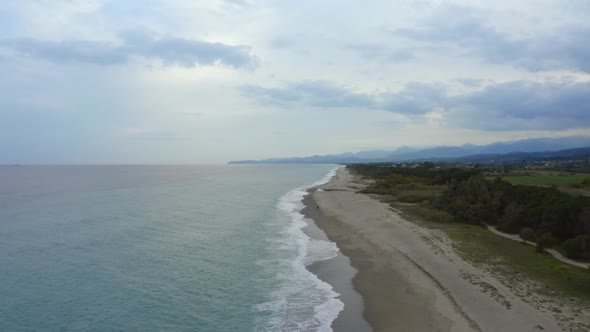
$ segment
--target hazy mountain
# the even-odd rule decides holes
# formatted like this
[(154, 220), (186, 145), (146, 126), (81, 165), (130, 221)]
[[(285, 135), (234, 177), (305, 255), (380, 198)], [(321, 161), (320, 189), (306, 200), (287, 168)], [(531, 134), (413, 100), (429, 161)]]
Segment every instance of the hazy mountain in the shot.
[(229, 164), (251, 164), (296, 163), (300, 164), (307, 163), (343, 163), (366, 162), (403, 161), (434, 159), (440, 159), (457, 158), (475, 155), (505, 154), (517, 152), (527, 153), (538, 152), (547, 152), (578, 148), (590, 146), (590, 136), (570, 136), (572, 137), (552, 138), (537, 138), (513, 141), (497, 142), (485, 145), (479, 145), (467, 144), (460, 146), (445, 146), (423, 149), (408, 147), (403, 147), (396, 150), (389, 151), (383, 150), (374, 150), (362, 151), (354, 153), (350, 152), (340, 154), (328, 155), (317, 155), (305, 157), (281, 158), (276, 158), (260, 160), (252, 160), (230, 161)]
[(554, 151), (532, 152), (514, 152), (506, 154), (489, 154), (471, 155), (457, 158), (445, 159), (444, 160), (452, 161), (475, 162), (483, 163), (496, 162), (508, 162), (531, 161), (552, 161), (566, 159), (585, 159), (590, 158), (590, 146), (586, 147)]

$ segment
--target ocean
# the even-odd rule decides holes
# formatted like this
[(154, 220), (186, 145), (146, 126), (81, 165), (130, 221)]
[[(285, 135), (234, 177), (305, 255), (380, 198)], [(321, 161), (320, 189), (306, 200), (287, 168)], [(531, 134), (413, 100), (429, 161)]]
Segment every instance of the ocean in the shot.
[(330, 331), (330, 325), (344, 306), (334, 290), (305, 268), (309, 264), (334, 257), (338, 251), (334, 243), (310, 238), (301, 231), (306, 222), (300, 212), (306, 188), (327, 181), (334, 172), (335, 165), (298, 165), (114, 166), (0, 166), (0, 331)]

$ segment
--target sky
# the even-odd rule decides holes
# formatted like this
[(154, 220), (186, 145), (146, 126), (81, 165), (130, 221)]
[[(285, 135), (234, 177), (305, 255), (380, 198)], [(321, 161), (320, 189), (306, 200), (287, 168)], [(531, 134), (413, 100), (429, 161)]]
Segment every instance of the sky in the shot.
[(398, 147), (476, 144), (536, 137), (554, 137), (590, 134), (590, 1), (582, 0), (445, 1), (441, 0), (392, 1), (306, 0), (203, 0), (4, 0), (0, 4), (0, 164), (137, 163), (221, 163), (231, 160), (313, 155)]

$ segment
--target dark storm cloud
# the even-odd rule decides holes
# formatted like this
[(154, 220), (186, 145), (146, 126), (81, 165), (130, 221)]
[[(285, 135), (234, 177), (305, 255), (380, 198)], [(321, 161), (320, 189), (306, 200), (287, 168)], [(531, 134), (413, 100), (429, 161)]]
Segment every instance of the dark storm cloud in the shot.
[(323, 108), (355, 108), (384, 110), (411, 115), (419, 115), (429, 112), (438, 105), (438, 101), (442, 100), (444, 91), (441, 86), (413, 83), (409, 84), (399, 93), (376, 93), (372, 94), (356, 92), (348, 88), (324, 81), (303, 81), (289, 84), (281, 88), (268, 88), (250, 85), (242, 87), (242, 91), (245, 96), (260, 103), (282, 106), (307, 106)]
[(577, 128), (590, 126), (590, 83), (586, 82), (582, 83), (539, 83), (524, 81), (516, 81), (489, 86), (478, 91), (465, 95), (449, 98), (445, 101), (450, 115), (454, 122), (465, 126), (491, 130), (512, 129), (560, 129)]
[(449, 94), (446, 87), (441, 85), (409, 83), (400, 92), (369, 94), (356, 92), (325, 81), (293, 83), (281, 88), (266, 88), (258, 86), (248, 86), (241, 88), (244, 95), (263, 104), (270, 104), (284, 107), (295, 106), (308, 106), (324, 108), (352, 108), (385, 110), (413, 117), (417, 117), (433, 111), (443, 112), (450, 125), (468, 128), (492, 130), (525, 129), (564, 129), (590, 126), (590, 83), (571, 82), (541, 83), (526, 81), (516, 81), (489, 85), (473, 92), (466, 92), (462, 94)]
[(253, 63), (254, 59), (250, 52), (250, 47), (241, 45), (235, 46), (218, 43), (205, 42), (197, 40), (168, 37), (156, 38), (150, 35), (139, 33), (129, 33), (121, 35), (122, 43), (116, 44), (96, 41), (74, 40), (53, 41), (24, 38), (4, 39), (0, 41), (0, 48), (20, 55), (38, 58), (57, 63), (68, 63), (72, 62), (105, 65), (127, 63), (134, 57), (140, 57), (150, 59), (157, 59), (168, 65), (177, 65), (188, 67), (199, 65), (206, 65), (221, 64), (234, 67), (242, 67)]
[(307, 106), (323, 108), (353, 108), (385, 110), (410, 115), (421, 115), (431, 111), (438, 106), (444, 98), (444, 87), (439, 85), (412, 83), (406, 85), (402, 91), (395, 93), (376, 93), (372, 94), (356, 92), (348, 88), (324, 81), (303, 81), (289, 84), (281, 88), (268, 88), (250, 85), (242, 87), (242, 91), (245, 96), (260, 103), (282, 106)]
[(445, 45), (450, 50), (465, 52), (467, 56), (481, 57), (490, 62), (509, 64), (530, 70), (569, 69), (590, 72), (590, 64), (587, 60), (590, 56), (590, 45), (587, 41), (590, 34), (590, 26), (564, 23), (559, 28), (547, 33), (530, 35), (525, 37), (509, 34), (498, 30), (484, 13), (471, 8), (454, 6), (441, 6), (432, 16), (412, 27), (394, 30), (394, 35), (401, 36), (415, 41), (432, 45)]

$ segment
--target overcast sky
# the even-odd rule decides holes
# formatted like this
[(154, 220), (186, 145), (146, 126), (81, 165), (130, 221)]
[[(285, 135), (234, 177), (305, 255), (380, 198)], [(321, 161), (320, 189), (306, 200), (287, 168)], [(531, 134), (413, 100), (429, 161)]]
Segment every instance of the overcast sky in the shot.
[(320, 154), (411, 146), (453, 145), (535, 137), (565, 136), (590, 133), (590, 0), (434, 1), (355, 1), (337, 0), (299, 1), (233, 0), (219, 1), (169, 0), (1, 0), (0, 11), (0, 163), (215, 163), (229, 160)]

